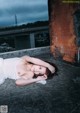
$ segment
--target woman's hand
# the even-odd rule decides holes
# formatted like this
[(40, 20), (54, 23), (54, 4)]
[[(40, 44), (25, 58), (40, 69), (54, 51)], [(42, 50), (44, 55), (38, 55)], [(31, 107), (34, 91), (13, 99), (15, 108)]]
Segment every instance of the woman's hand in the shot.
[(47, 76), (46, 78), (43, 74), (43, 76), (39, 76), (36, 78), (37, 80), (38, 81), (47, 79)]
[(51, 65), (50, 64), (47, 68), (52, 72), (50, 73), (55, 73), (55, 67), (54, 67)]

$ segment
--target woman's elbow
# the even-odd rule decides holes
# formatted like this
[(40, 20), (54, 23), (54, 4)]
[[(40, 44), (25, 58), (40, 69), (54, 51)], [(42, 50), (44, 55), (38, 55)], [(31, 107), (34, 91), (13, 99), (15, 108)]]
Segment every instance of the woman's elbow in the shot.
[(20, 80), (16, 80), (15, 83), (17, 86), (22, 86), (23, 85)]

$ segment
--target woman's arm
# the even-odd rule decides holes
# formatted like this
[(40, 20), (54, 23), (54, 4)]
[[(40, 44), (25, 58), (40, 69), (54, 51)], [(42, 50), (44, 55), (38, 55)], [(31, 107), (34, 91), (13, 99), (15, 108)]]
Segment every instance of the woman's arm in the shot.
[(40, 59), (28, 56), (23, 56), (25, 57), (22, 57), (25, 61), (33, 63), (39, 65), (46, 67), (53, 73), (55, 72), (55, 68), (53, 66), (46, 62)]
[(37, 58), (32, 57), (28, 56), (23, 56), (22, 58), (28, 62), (30, 62), (34, 64), (41, 65), (47, 67), (48, 67), (49, 64), (45, 62), (44, 61)]
[(46, 79), (46, 78), (42, 76), (43, 77), (37, 77), (36, 79), (30, 78), (32, 79), (21, 79), (23, 78), (16, 80), (15, 84), (16, 82), (16, 85), (21, 86), (22, 86), (26, 85), (37, 82), (41, 80)]

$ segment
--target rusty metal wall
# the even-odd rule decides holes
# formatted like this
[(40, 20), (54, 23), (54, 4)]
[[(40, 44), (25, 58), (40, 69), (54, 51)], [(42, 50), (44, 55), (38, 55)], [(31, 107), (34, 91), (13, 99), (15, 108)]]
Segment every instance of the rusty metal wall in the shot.
[(76, 60), (75, 55), (76, 57), (77, 51), (76, 36), (74, 25), (74, 14), (78, 7), (78, 4), (64, 3), (63, 4), (62, 0), (48, 0), (49, 14), (49, 24), (50, 32), (49, 30), (51, 41), (51, 51), (55, 58), (58, 57), (60, 57), (64, 60), (70, 62), (75, 62)]

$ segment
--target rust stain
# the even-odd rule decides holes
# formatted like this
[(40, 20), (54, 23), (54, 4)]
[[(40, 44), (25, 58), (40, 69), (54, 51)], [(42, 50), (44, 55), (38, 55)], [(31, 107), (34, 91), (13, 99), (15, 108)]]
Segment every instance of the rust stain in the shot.
[(49, 20), (50, 30), (51, 46), (51, 50), (52, 54), (56, 57), (55, 58), (59, 56), (61, 56), (63, 60), (65, 60), (69, 62), (75, 62), (75, 57), (77, 50), (76, 40), (76, 36), (74, 26), (74, 22), (73, 18), (74, 19), (73, 15), (77, 7), (77, 5), (71, 4), (66, 4), (62, 3), (62, 0), (56, 0), (54, 3), (53, 0), (49, 0)]

